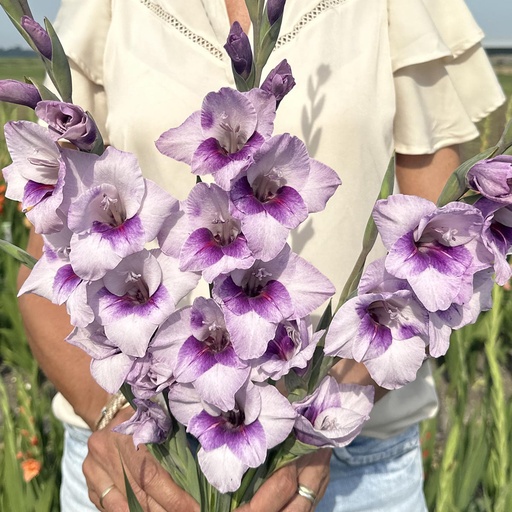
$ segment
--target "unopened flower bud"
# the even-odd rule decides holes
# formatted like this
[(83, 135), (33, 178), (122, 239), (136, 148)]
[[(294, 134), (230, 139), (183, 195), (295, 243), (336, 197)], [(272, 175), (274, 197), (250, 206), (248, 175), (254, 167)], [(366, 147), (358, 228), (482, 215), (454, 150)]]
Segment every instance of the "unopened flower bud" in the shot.
[(48, 124), (51, 136), (55, 139), (63, 138), (74, 144), (79, 148), (87, 151), (92, 149), (96, 140), (97, 134), (97, 128), (91, 117), (87, 115), (82, 108), (76, 105), (68, 103), (55, 101), (41, 101), (35, 110), (37, 116)]
[(40, 93), (34, 85), (10, 79), (5, 80), (0, 80), (0, 101), (3, 101), (17, 104), (27, 106), (33, 109), (41, 99)]
[(273, 25), (278, 19), (282, 17), (286, 0), (267, 0), (267, 15), (270, 25)]
[(42, 26), (29, 16), (23, 16), (21, 19), (21, 25), (27, 33), (41, 55), (51, 60), (52, 54), (52, 46), (50, 37), (47, 32)]
[(252, 68), (252, 52), (249, 40), (239, 23), (235, 21), (231, 27), (226, 43), (224, 47), (232, 61), (236, 73), (245, 79), (249, 76)]
[(277, 105), (290, 90), (295, 86), (295, 82), (291, 68), (286, 59), (285, 59), (272, 70), (262, 84), (260, 88), (275, 95)]

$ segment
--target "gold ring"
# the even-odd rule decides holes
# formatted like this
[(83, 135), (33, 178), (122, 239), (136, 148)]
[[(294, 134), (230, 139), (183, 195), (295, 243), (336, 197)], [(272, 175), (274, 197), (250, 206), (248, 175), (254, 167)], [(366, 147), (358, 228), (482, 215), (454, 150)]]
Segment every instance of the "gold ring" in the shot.
[(104, 490), (100, 496), (100, 498), (99, 502), (102, 509), (104, 508), (103, 501), (103, 500), (115, 486), (116, 485), (112, 484)]
[(297, 493), (308, 500), (313, 504), (315, 504), (317, 498), (316, 493), (307, 487), (301, 484), (298, 484), (298, 486)]

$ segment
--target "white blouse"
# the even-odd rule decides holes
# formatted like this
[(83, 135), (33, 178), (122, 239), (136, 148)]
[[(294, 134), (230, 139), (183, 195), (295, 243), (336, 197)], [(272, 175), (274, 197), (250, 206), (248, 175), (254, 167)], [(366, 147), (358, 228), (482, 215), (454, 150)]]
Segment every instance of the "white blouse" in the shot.
[[(407, 154), (424, 154), (477, 137), (478, 133), (474, 123), (502, 104), (505, 99), (480, 44), (483, 35), (462, 0), (287, 0), (280, 38), (268, 64), (268, 71), (285, 57), (291, 65), (297, 85), (282, 102), (277, 113), (274, 133), (290, 132), (305, 141), (311, 155), (335, 169), (344, 182), (323, 212), (313, 215), (291, 236), (292, 247), (329, 277), (340, 292), (360, 250), (363, 231), (393, 150)], [(161, 155), (153, 145), (161, 133), (182, 123), (192, 112), (199, 109), (204, 95), (226, 85), (234, 87), (231, 64), (223, 48), (230, 26), (224, 0), (64, 0), (56, 25), (74, 72), (74, 102), (91, 111), (111, 145), (137, 154), (146, 177), (154, 180), (179, 199), (184, 199), (196, 180), (186, 166)], [(386, 437), (435, 412), (437, 403), (428, 365), (424, 365), (416, 382), (400, 390), (388, 393), (375, 407), (364, 433), (378, 437)], [(55, 413), (66, 420), (61, 401)], [(384, 250), (379, 246), (374, 252), (378, 256)]]

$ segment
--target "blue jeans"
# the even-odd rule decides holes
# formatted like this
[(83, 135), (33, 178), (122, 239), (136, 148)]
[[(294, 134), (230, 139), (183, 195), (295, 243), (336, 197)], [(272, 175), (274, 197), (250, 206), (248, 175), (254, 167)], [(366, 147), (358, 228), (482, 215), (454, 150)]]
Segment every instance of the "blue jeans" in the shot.
[(330, 482), (325, 495), (315, 510), (319, 512), (427, 512), (423, 491), (423, 470), (418, 426), (414, 425), (399, 435), (383, 440), (363, 436), (359, 436), (348, 446), (334, 450), (331, 460), (330, 475)]
[[(330, 483), (324, 497), (316, 508), (316, 512), (423, 512), (427, 511), (423, 495), (423, 476), (418, 428), (415, 426), (394, 437), (384, 440), (360, 436), (348, 446), (334, 451), (331, 461)], [(87, 452), (87, 440), (90, 434), (89, 430), (65, 425), (65, 446), (62, 464), (63, 476), (61, 491), (61, 512), (97, 512), (95, 506), (89, 501), (85, 479), (82, 472), (82, 464)]]

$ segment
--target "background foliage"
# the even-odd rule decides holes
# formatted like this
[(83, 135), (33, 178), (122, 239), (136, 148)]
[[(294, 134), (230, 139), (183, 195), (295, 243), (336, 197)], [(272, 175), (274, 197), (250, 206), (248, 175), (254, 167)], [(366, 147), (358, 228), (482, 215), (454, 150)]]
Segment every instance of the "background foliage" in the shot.
[[(422, 440), (425, 474), (425, 491), (431, 512), (508, 512), (512, 510), (512, 298), (509, 287), (494, 289), (494, 310), (481, 316), (479, 322), (454, 333), (451, 349), (435, 370), (435, 378), (440, 394), (440, 411), (437, 417), (422, 424)], [(16, 300), (17, 264), (0, 252), (0, 406), (0, 510), (26, 512), (58, 512), (59, 463), (62, 447), (62, 428), (49, 412), (53, 389), (38, 370), (26, 342)], [(500, 69), (499, 77), (509, 100), (507, 104), (480, 124), (481, 138), (462, 147), (463, 160), (470, 157), (497, 140), (505, 123), (512, 115), (512, 69)], [(4, 188), (0, 181), (0, 237), (24, 247), (27, 237), (27, 227), (17, 205), (3, 198)], [(43, 71), (37, 59), (2, 58), (0, 62), (0, 77), (21, 79), (25, 76), (42, 79)], [(0, 103), (0, 125), (14, 118), (32, 118), (31, 110)], [(10, 163), (2, 134), (0, 134), (0, 168)]]

